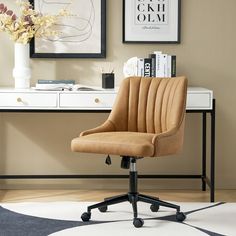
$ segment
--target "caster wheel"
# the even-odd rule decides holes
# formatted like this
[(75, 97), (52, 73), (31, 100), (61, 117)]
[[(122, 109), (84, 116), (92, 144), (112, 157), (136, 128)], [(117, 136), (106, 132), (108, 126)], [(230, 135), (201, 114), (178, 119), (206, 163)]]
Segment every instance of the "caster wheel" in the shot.
[(182, 222), (186, 219), (186, 215), (182, 212), (177, 212), (176, 215), (176, 219), (178, 222)]
[(158, 212), (159, 208), (159, 205), (152, 204), (150, 207), (150, 210), (153, 212)]
[(81, 217), (82, 221), (86, 222), (90, 220), (91, 216), (91, 213), (85, 212), (81, 215)]
[(100, 212), (106, 212), (108, 208), (107, 206), (103, 206), (105, 207), (100, 207), (98, 208)]
[(143, 219), (139, 218), (135, 218), (133, 221), (133, 225), (137, 228), (138, 228), (142, 227), (144, 223)]

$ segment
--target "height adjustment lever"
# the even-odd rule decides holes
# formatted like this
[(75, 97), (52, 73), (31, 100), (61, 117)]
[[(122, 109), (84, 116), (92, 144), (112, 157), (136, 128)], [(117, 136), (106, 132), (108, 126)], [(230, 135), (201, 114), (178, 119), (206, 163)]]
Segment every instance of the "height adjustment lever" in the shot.
[(107, 165), (111, 165), (112, 164), (111, 159), (109, 153), (106, 158), (105, 162)]

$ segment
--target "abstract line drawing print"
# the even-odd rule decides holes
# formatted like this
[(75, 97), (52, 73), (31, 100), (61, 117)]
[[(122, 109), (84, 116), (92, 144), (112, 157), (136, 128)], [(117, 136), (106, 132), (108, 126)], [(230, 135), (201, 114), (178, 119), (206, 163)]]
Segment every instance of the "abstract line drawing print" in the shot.
[(65, 8), (69, 10), (70, 14), (69, 16), (61, 17), (60, 21), (56, 24), (55, 29), (60, 33), (56, 36), (51, 36), (47, 38), (40, 39), (36, 39), (36, 52), (45, 53), (75, 53), (77, 48), (79, 47), (79, 53), (86, 53), (89, 47), (91, 51), (96, 53), (101, 51), (101, 47), (100, 43), (93, 43), (95, 42), (99, 42), (101, 37), (101, 33), (100, 29), (101, 25), (101, 21), (96, 18), (101, 14), (101, 10), (100, 1), (96, 0), (53, 0), (38, 0), (35, 4), (35, 8), (43, 14), (54, 14)]

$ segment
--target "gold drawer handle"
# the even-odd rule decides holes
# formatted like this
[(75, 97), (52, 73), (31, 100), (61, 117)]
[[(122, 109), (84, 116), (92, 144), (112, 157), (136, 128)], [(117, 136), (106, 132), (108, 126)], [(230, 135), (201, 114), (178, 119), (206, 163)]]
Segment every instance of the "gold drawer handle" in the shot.
[(23, 102), (21, 98), (19, 96), (17, 99), (17, 102), (20, 102), (18, 103)]
[(99, 98), (95, 98), (94, 102), (95, 100), (95, 103), (99, 103), (100, 102)]

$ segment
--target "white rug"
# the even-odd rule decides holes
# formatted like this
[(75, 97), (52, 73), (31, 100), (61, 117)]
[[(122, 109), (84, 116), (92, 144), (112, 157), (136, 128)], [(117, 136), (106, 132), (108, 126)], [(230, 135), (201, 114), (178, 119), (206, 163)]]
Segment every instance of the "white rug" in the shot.
[(87, 206), (94, 203), (88, 202), (50, 202), (48, 203), (18, 203), (0, 204), (0, 236), (44, 236), (48, 235), (57, 236), (76, 236), (81, 235), (92, 236), (103, 236), (109, 235), (116, 236), (120, 235), (137, 236), (141, 235), (154, 236), (204, 236), (208, 235), (213, 236), (220, 236), (224, 235), (231, 236), (236, 236), (236, 203), (178, 203), (181, 207), (181, 211), (186, 212), (187, 218), (183, 223), (175, 222), (175, 211), (167, 208), (161, 207), (158, 213), (151, 212), (148, 204), (142, 203), (138, 203), (139, 217), (144, 218), (144, 226), (141, 228), (135, 228), (132, 223), (133, 219), (132, 208), (129, 203), (123, 203), (109, 207), (107, 213), (100, 213), (97, 209), (92, 211), (91, 220), (86, 223), (82, 222), (80, 216), (87, 208)]

